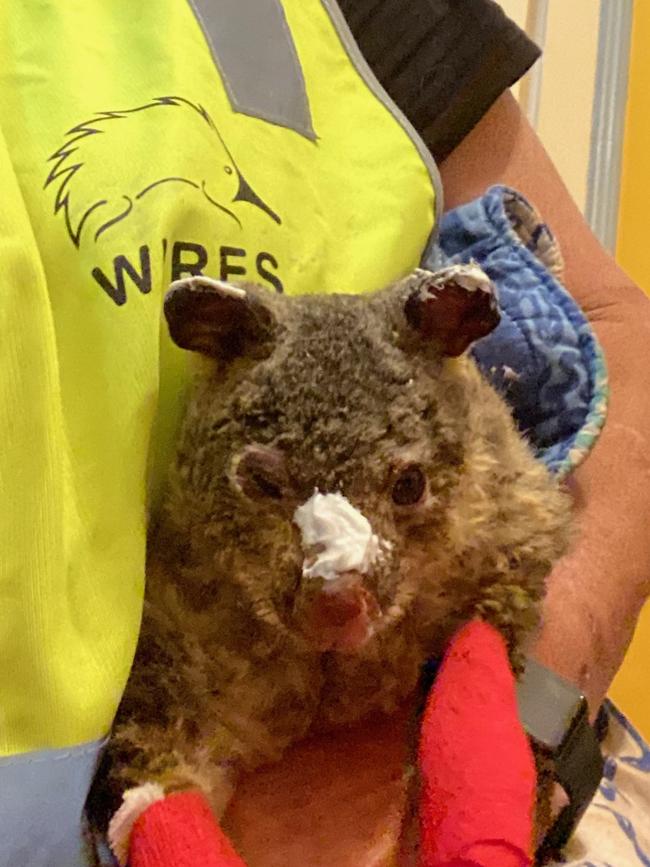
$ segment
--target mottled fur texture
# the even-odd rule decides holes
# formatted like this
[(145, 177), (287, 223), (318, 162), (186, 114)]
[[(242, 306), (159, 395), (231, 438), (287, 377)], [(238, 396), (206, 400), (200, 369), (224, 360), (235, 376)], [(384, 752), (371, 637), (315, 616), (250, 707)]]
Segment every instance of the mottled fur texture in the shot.
[[(188, 407), (160, 521), (150, 539), (144, 621), (135, 663), (90, 804), (94, 819), (103, 826), (127, 788), (155, 780), (169, 790), (199, 786), (221, 816), (240, 771), (278, 760), (287, 747), (312, 729), (356, 721), (373, 712), (391, 713), (415, 688), (423, 660), (440, 652), (459, 624), (477, 615), (495, 624), (506, 638), (516, 665), (536, 624), (546, 576), (568, 545), (569, 501), (516, 429), (507, 406), (483, 378), (469, 355), (446, 359), (438, 342), (425, 339), (407, 323), (404, 310), (415, 276), (370, 297), (347, 295), (284, 297), (247, 285), (246, 313), (212, 310), (208, 293), (197, 310), (181, 311), (180, 344), (208, 353)], [(375, 532), (392, 543), (391, 553), (366, 581), (383, 611), (374, 636), (357, 654), (318, 651), (303, 637), (298, 626), (301, 608), (313, 590), (302, 579), (303, 550), (292, 513), (315, 491), (341, 491), (370, 521)], [(252, 497), (237, 480), (238, 461), (251, 445), (280, 455), (272, 482)], [(414, 506), (395, 506), (390, 491), (402, 467), (416, 464), (424, 470), (428, 484), (422, 500)]]

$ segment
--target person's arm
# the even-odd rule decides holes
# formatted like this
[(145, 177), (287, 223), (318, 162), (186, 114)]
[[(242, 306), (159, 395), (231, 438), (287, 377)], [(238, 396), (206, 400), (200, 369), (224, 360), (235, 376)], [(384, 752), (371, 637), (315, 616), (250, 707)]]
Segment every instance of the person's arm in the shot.
[(572, 550), (550, 576), (542, 631), (535, 652), (540, 660), (584, 689), (594, 713), (605, 695), (629, 645), (639, 612), (650, 591), (650, 330), (650, 301), (616, 264), (592, 234), (539, 141), (513, 97), (506, 92), (441, 166), (446, 208), (452, 208), (482, 194), (488, 186), (500, 182), (521, 191), (535, 205), (558, 238), (566, 263), (565, 284), (586, 312), (604, 348), (609, 369), (611, 397), (607, 424), (593, 452), (571, 478), (570, 487), (574, 495), (578, 530)]

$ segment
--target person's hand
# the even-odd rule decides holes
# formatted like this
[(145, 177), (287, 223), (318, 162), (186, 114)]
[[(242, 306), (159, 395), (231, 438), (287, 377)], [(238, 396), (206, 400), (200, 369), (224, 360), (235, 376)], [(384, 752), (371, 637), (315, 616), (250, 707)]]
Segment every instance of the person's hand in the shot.
[(366, 721), (352, 728), (341, 730), (330, 736), (311, 739), (291, 749), (282, 762), (257, 772), (244, 780), (224, 821), (224, 828), (249, 867), (395, 867), (395, 856), (400, 835), (405, 789), (407, 710), (389, 719)]

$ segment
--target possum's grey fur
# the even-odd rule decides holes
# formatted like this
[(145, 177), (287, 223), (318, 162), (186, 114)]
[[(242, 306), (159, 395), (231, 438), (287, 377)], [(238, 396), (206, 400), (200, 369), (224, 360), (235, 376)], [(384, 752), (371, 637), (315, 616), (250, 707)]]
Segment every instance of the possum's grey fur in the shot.
[[(279, 759), (285, 749), (315, 726), (352, 722), (374, 711), (391, 712), (414, 689), (423, 660), (440, 651), (459, 624), (478, 614), (495, 624), (505, 635), (514, 660), (536, 624), (546, 576), (568, 544), (569, 501), (517, 431), (507, 406), (482, 377), (469, 355), (447, 359), (410, 330), (403, 313), (410, 281), (369, 297), (348, 295), (283, 297), (246, 285), (248, 296), (264, 314), (252, 345), (241, 335), (205, 364), (188, 407), (160, 523), (150, 541), (144, 621), (136, 660), (91, 805), (101, 820), (115, 809), (125, 788), (158, 781), (168, 790), (199, 786), (220, 815), (230, 797), (238, 771)], [(370, 520), (374, 532), (392, 543), (391, 553), (368, 581), (384, 613), (373, 638), (357, 654), (319, 653), (302, 638), (294, 623), (306, 590), (301, 579), (303, 552), (292, 512), (315, 491), (341, 491)], [(283, 498), (249, 499), (235, 482), (236, 457), (253, 443), (283, 454)], [(390, 494), (396, 466), (412, 461), (426, 470), (427, 496), (417, 507), (395, 507)]]

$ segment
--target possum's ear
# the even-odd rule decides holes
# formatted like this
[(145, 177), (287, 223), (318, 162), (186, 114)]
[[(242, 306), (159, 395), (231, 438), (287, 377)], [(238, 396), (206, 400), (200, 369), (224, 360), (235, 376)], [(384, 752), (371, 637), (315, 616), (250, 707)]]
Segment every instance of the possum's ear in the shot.
[(454, 357), (461, 355), (472, 343), (490, 333), (499, 324), (500, 318), (494, 286), (486, 275), (478, 266), (471, 264), (453, 266), (434, 272), (419, 270), (395, 287), (396, 299), (403, 315), (408, 335), (419, 343), (429, 345), (443, 356)]
[(171, 338), (180, 347), (228, 362), (238, 357), (246, 357), (258, 359), (268, 357), (272, 352), (277, 331), (277, 321), (273, 309), (273, 293), (260, 287), (252, 286), (245, 288), (201, 276), (184, 279), (172, 283), (164, 302), (164, 311)]

